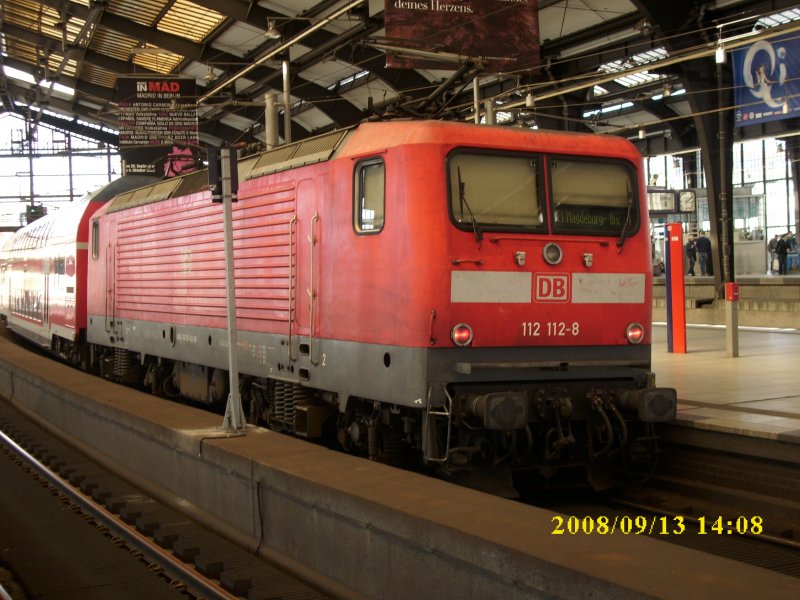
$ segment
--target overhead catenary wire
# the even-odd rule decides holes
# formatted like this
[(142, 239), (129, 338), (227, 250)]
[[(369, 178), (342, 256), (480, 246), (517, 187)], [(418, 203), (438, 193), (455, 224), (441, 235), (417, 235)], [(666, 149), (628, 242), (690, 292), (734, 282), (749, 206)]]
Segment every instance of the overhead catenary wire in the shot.
[[(310, 106), (321, 105), (327, 102), (333, 102), (340, 101), (340, 97), (332, 95), (331, 97), (327, 98), (306, 99), (301, 101)], [(419, 93), (423, 93), (428, 89), (433, 90), (438, 84), (434, 82), (428, 87), (423, 88), (419, 87), (411, 89), (397, 89), (393, 92), (399, 95)], [(572, 78), (566, 78), (559, 81), (563, 84), (567, 82), (584, 80), (596, 77), (596, 73), (580, 74)], [(293, 90), (297, 97), (303, 97), (301, 93), (304, 86), (314, 84), (321, 80), (310, 79), (305, 82), (295, 86)], [(688, 35), (713, 29), (713, 26), (706, 29), (700, 29), (690, 32), (685, 32), (680, 35)], [(536, 90), (538, 85), (548, 85), (546, 84), (534, 84), (526, 89)], [(755, 20), (761, 18), (759, 15), (753, 15), (750, 19)], [(239, 105), (244, 109), (246, 105), (239, 101)], [(550, 64), (556, 65), (560, 63), (560, 61), (555, 61)], [(353, 63), (353, 67), (362, 66), (357, 63)], [(647, 68), (657, 68), (657, 65), (651, 65)], [(500, 99), (504, 95), (498, 95), (494, 99)], [(343, 67), (342, 71), (346, 71), (349, 67)], [(210, 106), (220, 107), (219, 105), (211, 104)], [(225, 107), (228, 108), (232, 105), (224, 104)], [(386, 82), (381, 81), (383, 86), (386, 86)], [(651, 37), (649, 43), (654, 43)], [(591, 54), (586, 54), (582, 56), (591, 56)], [(563, 90), (559, 90), (558, 93), (563, 93)], [(461, 109), (457, 105), (455, 108)], [(619, 75), (626, 72), (622, 71)]]
[[(302, 90), (305, 85), (311, 85), (324, 80), (321, 78), (310, 78), (305, 82), (293, 87), (294, 94), (306, 106), (322, 106), (326, 103), (341, 101), (341, 97), (335, 95), (334, 89), (328, 98), (320, 98), (302, 99)], [(434, 90), (437, 86), (439, 82), (432, 82), (430, 86), (417, 86), (413, 88), (395, 88), (382, 79), (377, 77), (377, 80), (381, 82), (375, 87), (380, 87), (382, 93), (388, 88), (392, 90), (389, 93), (401, 96), (407, 94), (413, 95), (414, 94), (425, 93), (429, 90)], [(596, 77), (597, 73), (585, 73), (568, 78), (564, 78), (559, 81), (560, 84), (565, 85), (569, 82), (580, 81), (588, 82), (591, 78)], [(717, 29), (721, 25), (714, 25), (687, 31), (681, 32), (680, 36), (706, 34)], [(652, 45), (655, 41), (671, 39), (670, 37), (658, 38), (649, 35), (647, 40), (628, 47), (631, 48), (647, 45)], [(238, 109), (231, 111), (235, 114), (242, 112), (246, 109), (247, 105), (239, 101), (239, 104), (224, 104), (225, 109), (234, 106)], [(762, 15), (754, 14), (747, 17), (742, 21), (752, 20), (754, 22), (775, 12), (771, 11)], [(526, 88), (518, 88), (521, 89), (530, 89), (536, 91), (542, 89), (546, 89), (547, 83), (535, 83)], [(551, 65), (559, 65), (575, 58), (570, 56), (570, 59), (561, 60), (557, 58), (551, 61)], [(493, 97), (495, 99), (503, 99), (509, 97), (510, 92), (506, 92)], [(654, 63), (650, 63), (644, 70), (657, 69), (660, 64)], [(451, 100), (451, 109), (466, 110), (460, 105), (453, 105)], [(777, 27), (767, 31), (771, 35), (778, 35)], [(570, 11), (578, 10), (581, 8), (574, 5), (567, 5)], [(564, 93), (563, 89), (552, 90), (552, 94), (556, 95)], [(587, 53), (579, 55), (584, 57), (595, 55), (598, 53)], [(370, 86), (376, 79), (376, 75), (369, 78)], [(222, 106), (211, 103), (207, 104), (212, 107), (220, 107)], [(354, 62), (353, 67), (358, 67), (363, 65)], [(501, 111), (512, 107), (509, 106), (502, 106)], [(722, 23), (721, 26), (726, 27), (732, 23)], [(616, 75), (620, 76), (626, 73), (626, 71), (622, 71)], [(348, 67), (343, 67), (344, 73)], [(620, 15), (629, 13), (619, 12)], [(290, 106), (288, 110), (293, 110)], [(381, 14), (377, 11), (376, 15)], [(503, 74), (504, 77), (509, 74)], [(365, 79), (364, 83), (368, 83)]]

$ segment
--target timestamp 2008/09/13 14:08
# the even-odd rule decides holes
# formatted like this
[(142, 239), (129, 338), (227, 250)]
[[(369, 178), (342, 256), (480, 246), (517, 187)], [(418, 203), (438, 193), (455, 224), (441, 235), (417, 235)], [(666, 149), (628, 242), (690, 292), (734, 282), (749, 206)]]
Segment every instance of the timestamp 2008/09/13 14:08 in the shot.
[(687, 528), (686, 519), (682, 516), (626, 516), (586, 516), (582, 517), (555, 515), (551, 520), (554, 525), (551, 535), (606, 535), (619, 532), (624, 535), (681, 535), (687, 533), (699, 535), (713, 535), (744, 534), (759, 535), (764, 533), (763, 518), (759, 516), (727, 518), (721, 516), (711, 517), (697, 517), (695, 527)]

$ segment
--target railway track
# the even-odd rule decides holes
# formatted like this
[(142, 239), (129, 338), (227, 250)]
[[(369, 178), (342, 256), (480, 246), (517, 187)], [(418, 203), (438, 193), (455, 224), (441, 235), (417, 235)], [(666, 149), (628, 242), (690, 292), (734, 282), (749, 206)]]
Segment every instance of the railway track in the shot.
[[(177, 554), (182, 553), (186, 558), (185, 562), (193, 564), (195, 569), (199, 571), (206, 568), (203, 564), (212, 564), (213, 561), (202, 556), (208, 552), (199, 546), (189, 537), (184, 537), (181, 546), (175, 544), (175, 539), (171, 538), (174, 531), (173, 525), (178, 525), (169, 520), (165, 521), (163, 519), (156, 521), (152, 520), (152, 517), (145, 515), (151, 511), (144, 511), (138, 510), (144, 505), (151, 506), (148, 500), (141, 502), (132, 502), (128, 508), (119, 510), (120, 514), (127, 514), (127, 521), (133, 521), (134, 525), (142, 527), (152, 528), (155, 534), (155, 529), (161, 529), (163, 534), (162, 538), (162, 544), (170, 548), (170, 552)], [(616, 533), (618, 535), (635, 535), (634, 529), (638, 527), (637, 525), (636, 516), (646, 517), (649, 515), (631, 512), (622, 512), (623, 508), (614, 506), (614, 510), (618, 512), (612, 514), (611, 509), (607, 504), (598, 504), (595, 502), (592, 509), (591, 507), (584, 509), (580, 507), (577, 503), (573, 503), (571, 507), (564, 508), (564, 507), (551, 504), (546, 507), (552, 510), (558, 510), (564, 515), (586, 516), (591, 514), (594, 524), (600, 524), (600, 517), (608, 517), (613, 518), (614, 515), (618, 516), (618, 523), (620, 526)], [(224, 568), (220, 569), (220, 561), (214, 562), (214, 567), (217, 571), (218, 577), (216, 580), (222, 589), (231, 589), (224, 587), (234, 580), (230, 577), (233, 569), (228, 565), (232, 564), (232, 560), (223, 560)], [(49, 448), (37, 447), (37, 443), (40, 447), (42, 443), (35, 440), (30, 444), (28, 444), (31, 453), (39, 457), (42, 462), (57, 464), (55, 463), (66, 462), (66, 459), (62, 458), (54, 459), (46, 458), (51, 452)], [(242, 596), (251, 597), (269, 597), (262, 594), (262, 589), (261, 584), (257, 581), (250, 579), (249, 581), (250, 587), (247, 592), (242, 592), (243, 586), (237, 594)], [(668, 536), (662, 535), (660, 539), (668, 541), (681, 542), (680, 538), (687, 540), (693, 536), (696, 540), (701, 539), (702, 536), (692, 530), (688, 530), (671, 536), (676, 539), (666, 540)], [(569, 522), (567, 521), (565, 525), (566, 531), (563, 535), (606, 535), (605, 533), (601, 534), (598, 530), (594, 530), (590, 533), (576, 530), (575, 533), (569, 532)], [(85, 476), (77, 485), (88, 489), (95, 477)], [(61, 469), (63, 475), (64, 473), (68, 479), (72, 478), (77, 482), (81, 477), (77, 471), (75, 475), (70, 475), (65, 469)], [(669, 513), (663, 512), (664, 508), (662, 505), (662, 513), (654, 513), (656, 518), (669, 517)], [(628, 519), (625, 526), (626, 531), (623, 531), (623, 517), (627, 515)], [(790, 555), (790, 560), (797, 561), (797, 555)], [(743, 513), (749, 517), (754, 516), (755, 512)], [(578, 529), (582, 528), (582, 520), (578, 520)], [(648, 523), (656, 523), (657, 525), (662, 522), (650, 520)], [(667, 520), (667, 525), (672, 526), (674, 522)], [(249, 554), (245, 557), (249, 560), (253, 558)], [(684, 504), (680, 510), (684, 509), (689, 505)], [(706, 535), (707, 538), (714, 537), (719, 537), (718, 535), (712, 536)], [(222, 580), (227, 576), (227, 584)], [(708, 523), (706, 527), (710, 527), (713, 523)], [(248, 579), (240, 580), (244, 581), (246, 586)], [(706, 515), (712, 515), (712, 512), (707, 512)], [(152, 510), (158, 512), (158, 507)], [(212, 543), (212, 549), (217, 548)], [(629, 564), (636, 564), (634, 560)], [(601, 546), (606, 545), (604, 540)], [(181, 550), (183, 546), (187, 551)], [(686, 515), (685, 510), (681, 515)], [(107, 505), (106, 500), (102, 504)], [(588, 510), (594, 510), (590, 514)], [(221, 543), (227, 543), (224, 539)], [(147, 525), (148, 518), (150, 525)], [(142, 597), (141, 594), (135, 597)], [(158, 525), (153, 525), (154, 521)], [(711, 552), (719, 554), (721, 552)], [(156, 597), (148, 595), (147, 597)], [(703, 514), (699, 512), (695, 514)], [(168, 544), (172, 544), (171, 548)], [(259, 576), (257, 572), (256, 578)]]
[(791, 537), (791, 533), (783, 519), (768, 510), (768, 499), (757, 512), (747, 512), (734, 506), (701, 502), (689, 497), (659, 491), (654, 495), (646, 490), (621, 490), (608, 500), (610, 506), (615, 506), (633, 511), (638, 515), (656, 516), (671, 525), (671, 531), (675, 531), (678, 522), (685, 524), (687, 533), (672, 541), (681, 545), (771, 570), (794, 577), (800, 578), (800, 543)]
[(563, 517), (553, 523), (554, 533), (558, 528), (566, 535), (646, 535), (664, 542), (676, 544), (709, 554), (770, 570), (800, 579), (800, 548), (797, 544), (764, 532), (759, 515), (726, 517), (724, 512), (719, 510), (699, 517), (689, 517), (676, 513), (669, 513), (653, 506), (637, 505), (611, 499), (601, 501), (576, 501), (548, 506), (548, 509), (562, 513)]
[[(667, 457), (673, 452), (674, 460), (668, 458), (659, 473), (643, 484), (631, 484), (603, 494), (577, 493), (550, 499), (544, 504), (529, 496), (526, 501), (560, 513), (564, 516), (553, 524), (567, 535), (642, 535), (777, 572), (800, 579), (800, 501), (795, 484), (800, 478), (798, 466), (790, 462), (783, 463), (709, 449), (672, 447), (664, 449), (662, 456)], [(768, 476), (774, 483), (765, 494), (753, 489)], [(683, 474), (679, 467), (689, 456), (695, 467)], [(714, 469), (699, 477), (699, 464), (714, 465)]]
[[(24, 525), (35, 534), (25, 538), (25, 546), (40, 538), (46, 543), (66, 542), (60, 556), (72, 555), (68, 561), (54, 560), (49, 565), (33, 564), (11, 550), (1, 556), (27, 596), (39, 597), (43, 587), (70, 590), (81, 589), (81, 598), (205, 598), (209, 599), (254, 598), (274, 598), (321, 599), (329, 596), (217, 535), (131, 486), (25, 418), (4, 401), (0, 401), (0, 441), (2, 468), (21, 483), (13, 488), (39, 488), (52, 502), (45, 510), (55, 518)], [(93, 580), (88, 573), (97, 560), (114, 570), (110, 579)], [(77, 514), (79, 523), (75, 537), (67, 540), (76, 525), (59, 525), (61, 518), (73, 520)], [(136, 588), (129, 589), (132, 584), (122, 575), (132, 570)], [(20, 515), (0, 515), (7, 523)], [(17, 506), (31, 501), (24, 497), (14, 501)], [(50, 571), (48, 580), (41, 580), (43, 570)], [(79, 558), (84, 550), (92, 555)], [(114, 560), (97, 559), (115, 555)], [(138, 572), (131, 562), (140, 565)], [(53, 534), (56, 527), (62, 534)], [(121, 547), (128, 552), (117, 553)], [(87, 566), (83, 571), (77, 565)]]

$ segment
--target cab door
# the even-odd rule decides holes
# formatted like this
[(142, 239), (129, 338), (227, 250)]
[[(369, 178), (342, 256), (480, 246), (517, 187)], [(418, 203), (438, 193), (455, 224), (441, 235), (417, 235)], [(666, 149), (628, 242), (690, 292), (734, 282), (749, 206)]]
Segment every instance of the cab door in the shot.
[(116, 265), (115, 263), (116, 249), (115, 245), (108, 243), (105, 249), (105, 328), (106, 332), (110, 332), (114, 331), (115, 321), (115, 293)]
[(322, 229), (323, 209), (321, 197), (317, 192), (317, 180), (307, 179), (299, 182), (297, 188), (297, 213), (295, 250), (297, 266), (293, 286), (294, 307), (293, 316), (296, 333), (301, 336), (308, 336), (308, 344), (300, 344), (300, 354), (309, 354), (312, 363), (316, 362), (316, 346), (314, 339), (318, 334), (321, 317), (319, 313), (320, 301), (320, 263), (322, 255)]

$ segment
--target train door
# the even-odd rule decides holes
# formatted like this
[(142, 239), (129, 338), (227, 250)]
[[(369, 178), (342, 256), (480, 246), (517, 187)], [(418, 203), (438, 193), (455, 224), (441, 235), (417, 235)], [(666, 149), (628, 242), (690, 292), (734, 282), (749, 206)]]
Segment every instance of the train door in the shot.
[(299, 182), (297, 189), (297, 213), (295, 250), (297, 266), (295, 272), (293, 291), (295, 309), (293, 315), (297, 333), (301, 336), (308, 336), (308, 343), (300, 342), (299, 347), (299, 355), (308, 355), (312, 364), (318, 362), (317, 350), (314, 338), (318, 333), (321, 316), (319, 310), (321, 244), (322, 200), (317, 192), (315, 180), (307, 179)]
[(115, 303), (116, 299), (115, 294), (116, 266), (115, 262), (116, 252), (116, 245), (108, 243), (105, 249), (105, 309), (104, 313), (105, 323), (105, 332), (113, 332), (115, 329)]
[(42, 325), (47, 329), (49, 325), (50, 292), (50, 278), (51, 274), (50, 272), (51, 260), (47, 258), (43, 260), (43, 265), (44, 285), (42, 295), (42, 307), (41, 311)]
[(0, 313), (5, 314), (9, 313), (11, 298), (11, 294), (10, 267), (10, 263), (4, 263), (0, 267)]

